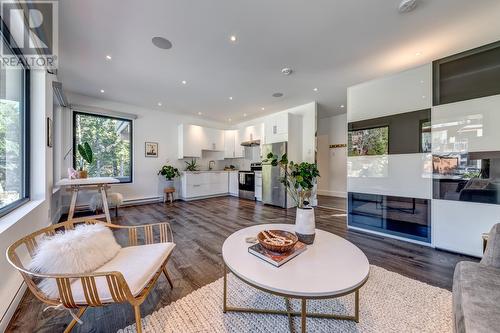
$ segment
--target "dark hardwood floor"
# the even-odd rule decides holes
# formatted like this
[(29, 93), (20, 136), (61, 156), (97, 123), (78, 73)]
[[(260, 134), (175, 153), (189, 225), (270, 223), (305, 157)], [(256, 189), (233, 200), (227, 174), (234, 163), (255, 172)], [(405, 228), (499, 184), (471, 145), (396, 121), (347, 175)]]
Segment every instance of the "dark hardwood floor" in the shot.
[(346, 211), (346, 198), (329, 196), (322, 195), (318, 195), (318, 206), (319, 206), (323, 208), (328, 208), (340, 210)]
[[(158, 284), (141, 308), (142, 314), (144, 316), (188, 294), (197, 289), (222, 277), (223, 271), (221, 255), (221, 248), (225, 238), (235, 231), (244, 227), (262, 223), (294, 223), (295, 209), (285, 210), (231, 197), (223, 197), (189, 202), (176, 202), (172, 204), (151, 204), (120, 209), (120, 216), (112, 219), (115, 224), (136, 225), (169, 220), (173, 230), (176, 247), (169, 263), (168, 269), (173, 280), (174, 290), (170, 289), (164, 277), (160, 277)], [(368, 257), (370, 263), (424, 282), (451, 290), (453, 269), (458, 261), (475, 259), (383, 237), (347, 230), (345, 212), (319, 208), (316, 211), (317, 227), (337, 234), (356, 244)], [(67, 312), (50, 309), (44, 312), (45, 305), (35, 299), (28, 291), (15, 314), (7, 331), (12, 332), (62, 332), (71, 319)], [(127, 304), (115, 304), (102, 308), (89, 309), (83, 317), (84, 324), (76, 326), (72, 332), (113, 332), (135, 322), (132, 308)]]

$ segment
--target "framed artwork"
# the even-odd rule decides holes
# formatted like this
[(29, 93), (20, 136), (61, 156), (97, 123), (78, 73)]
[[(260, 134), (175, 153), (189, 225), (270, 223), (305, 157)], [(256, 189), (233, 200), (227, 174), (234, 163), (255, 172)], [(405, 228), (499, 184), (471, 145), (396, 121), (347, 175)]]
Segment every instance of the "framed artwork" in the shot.
[(158, 156), (158, 143), (156, 142), (145, 142), (145, 157), (152, 157), (157, 158)]
[(47, 140), (47, 146), (52, 148), (53, 146), (53, 126), (52, 119), (49, 117), (47, 117), (46, 122)]

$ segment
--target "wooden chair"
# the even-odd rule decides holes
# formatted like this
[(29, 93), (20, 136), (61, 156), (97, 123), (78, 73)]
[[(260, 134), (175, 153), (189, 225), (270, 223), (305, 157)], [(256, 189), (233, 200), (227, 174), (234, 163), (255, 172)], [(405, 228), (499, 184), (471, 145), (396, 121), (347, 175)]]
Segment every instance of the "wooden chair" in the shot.
[[(137, 330), (138, 333), (142, 333), (140, 306), (146, 299), (162, 272), (163, 272), (172, 289), (173, 285), (166, 268), (168, 260), (174, 247), (172, 231), (168, 223), (161, 223), (136, 226), (121, 226), (93, 220), (85, 221), (69, 221), (44, 228), (18, 240), (7, 249), (7, 258), (10, 264), (19, 271), (31, 292), (41, 301), (51, 306), (57, 306), (69, 309), (78, 309), (76, 316), (67, 327), (64, 332), (70, 332), (88, 307), (98, 307), (113, 303), (121, 303), (126, 302), (130, 303), (134, 310)], [(124, 238), (128, 240), (128, 250), (138, 250), (147, 251), (153, 247), (169, 249), (163, 255), (157, 267), (150, 267), (152, 273), (143, 283), (144, 287), (139, 289), (129, 286), (125, 275), (118, 270), (110, 271), (102, 271), (85, 274), (43, 274), (27, 270), (21, 258), (31, 260), (37, 248), (37, 241), (45, 235), (50, 236), (58, 232), (72, 229), (79, 223), (94, 224), (99, 223), (103, 224), (117, 233), (124, 232)], [(59, 298), (53, 299), (45, 295), (36, 285), (42, 279), (55, 279), (59, 290)], [(136, 265), (137, 270), (145, 270), (144, 265)], [(160, 243), (165, 243), (164, 247)]]

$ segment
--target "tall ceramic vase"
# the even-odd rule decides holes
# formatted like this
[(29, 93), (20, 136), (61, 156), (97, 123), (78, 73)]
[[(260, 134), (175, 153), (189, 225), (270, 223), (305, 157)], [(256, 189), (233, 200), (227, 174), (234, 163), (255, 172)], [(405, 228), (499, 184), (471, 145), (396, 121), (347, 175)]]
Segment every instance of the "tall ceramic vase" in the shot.
[(298, 237), (299, 241), (300, 241), (306, 244), (311, 244), (314, 242), (315, 234), (315, 217), (313, 208), (297, 208), (295, 227), (295, 232)]

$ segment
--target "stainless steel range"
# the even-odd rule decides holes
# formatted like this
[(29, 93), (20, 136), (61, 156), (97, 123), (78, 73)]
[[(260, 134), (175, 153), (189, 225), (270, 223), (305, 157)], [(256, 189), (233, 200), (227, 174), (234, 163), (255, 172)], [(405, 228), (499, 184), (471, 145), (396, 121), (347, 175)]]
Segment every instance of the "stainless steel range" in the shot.
[(239, 171), (239, 197), (244, 199), (255, 200), (255, 171), (259, 171), (263, 169), (262, 168), (261, 163), (251, 163), (251, 171)]

